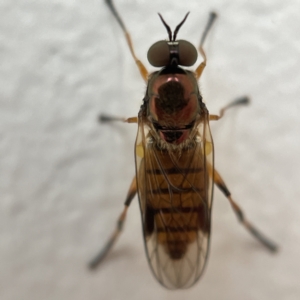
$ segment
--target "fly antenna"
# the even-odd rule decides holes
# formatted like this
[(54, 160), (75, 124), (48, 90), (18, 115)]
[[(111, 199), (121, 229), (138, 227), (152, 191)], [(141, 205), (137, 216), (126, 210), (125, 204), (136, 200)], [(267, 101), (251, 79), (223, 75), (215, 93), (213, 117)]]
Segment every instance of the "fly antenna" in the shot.
[(164, 20), (160, 13), (158, 13), (159, 16), (164, 25), (167, 30), (170, 42), (171, 40), (172, 42), (172, 32), (169, 26)]
[(190, 12), (188, 12), (185, 16), (183, 20), (182, 19), (181, 23), (179, 23), (175, 29), (174, 34), (173, 32), (173, 37), (172, 41), (175, 41), (176, 39), (177, 34), (179, 30), (183, 24), (186, 20)]

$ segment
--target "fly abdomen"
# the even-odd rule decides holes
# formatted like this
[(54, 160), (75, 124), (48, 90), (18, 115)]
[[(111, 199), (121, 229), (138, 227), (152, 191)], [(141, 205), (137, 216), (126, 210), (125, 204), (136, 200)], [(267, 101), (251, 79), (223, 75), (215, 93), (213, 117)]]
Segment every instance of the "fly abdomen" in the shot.
[(156, 226), (157, 238), (157, 242), (162, 245), (171, 258), (175, 260), (180, 259), (184, 256), (188, 249), (189, 244), (194, 242), (197, 238), (197, 233), (199, 230), (204, 231), (203, 223), (207, 224), (208, 218), (200, 212), (204, 210), (200, 207), (176, 207), (178, 208), (173, 208), (158, 210), (160, 209), (155, 210), (154, 218)]
[(177, 240), (175, 241), (168, 241), (165, 245), (165, 247), (171, 259), (176, 260), (182, 259), (182, 258), (185, 254), (187, 250), (187, 247), (188, 243), (184, 241)]
[(156, 243), (160, 246), (163, 252), (173, 261), (179, 261), (194, 251), (195, 247), (203, 236), (207, 237), (210, 230), (210, 208), (208, 204), (205, 167), (198, 148), (191, 149), (182, 151), (181, 155), (176, 155), (170, 156), (169, 151), (158, 150), (154, 145), (145, 160), (145, 179), (146, 185), (144, 191), (145, 200), (144, 231), (146, 238), (154, 238)]
[(160, 175), (165, 174), (169, 175), (174, 174), (191, 174), (198, 173), (203, 171), (203, 169), (202, 167), (190, 168), (180, 168), (180, 169), (173, 167), (174, 168), (169, 168), (163, 169), (163, 170), (159, 168), (155, 169), (147, 169), (146, 172), (147, 174), (151, 174)]

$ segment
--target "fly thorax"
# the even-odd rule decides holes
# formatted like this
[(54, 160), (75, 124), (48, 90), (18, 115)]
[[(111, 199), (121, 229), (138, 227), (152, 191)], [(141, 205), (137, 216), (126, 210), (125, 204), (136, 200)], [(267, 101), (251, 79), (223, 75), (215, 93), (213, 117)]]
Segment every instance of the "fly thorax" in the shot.
[(178, 145), (186, 141), (190, 136), (191, 130), (193, 127), (196, 116), (199, 112), (199, 103), (197, 95), (197, 84), (195, 87), (194, 81), (186, 74), (165, 74), (159, 76), (153, 80), (150, 91), (149, 112), (149, 117), (156, 131), (158, 137), (167, 143)]

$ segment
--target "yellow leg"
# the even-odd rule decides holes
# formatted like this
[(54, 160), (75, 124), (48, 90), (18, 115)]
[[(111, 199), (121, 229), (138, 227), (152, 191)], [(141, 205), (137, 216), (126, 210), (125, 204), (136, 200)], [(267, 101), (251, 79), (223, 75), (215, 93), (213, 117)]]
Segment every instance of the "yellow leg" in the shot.
[(134, 177), (130, 187), (124, 204), (125, 206), (122, 212), (117, 221), (117, 225), (114, 231), (109, 239), (105, 245), (95, 257), (90, 261), (89, 266), (91, 269), (95, 269), (102, 261), (111, 249), (112, 247), (115, 243), (123, 228), (125, 221), (128, 208), (131, 202), (136, 194), (137, 190), (136, 182), (136, 178)]
[(240, 105), (246, 105), (250, 103), (250, 99), (247, 97), (246, 96), (238, 98), (227, 105), (220, 110), (220, 115), (209, 115), (209, 120), (212, 121), (218, 120), (222, 118), (226, 110), (232, 107)]
[(236, 202), (232, 199), (231, 194), (227, 187), (225, 183), (218, 172), (214, 169), (213, 171), (210, 165), (209, 169), (208, 167), (210, 174), (210, 176), (213, 176), (213, 181), (227, 198), (229, 201), (238, 219), (245, 228), (260, 242), (270, 251), (275, 253), (278, 249), (277, 245), (272, 241), (266, 237), (247, 220), (244, 213), (243, 212)]
[(199, 66), (196, 68), (195, 73), (197, 79), (199, 79), (206, 65), (207, 59), (206, 60), (206, 55), (203, 48), (203, 45), (207, 35), (215, 20), (217, 16), (217, 14), (211, 11), (208, 22), (204, 31), (201, 38), (200, 44), (198, 49), (203, 59), (203, 63), (202, 61)]
[(129, 33), (126, 28), (124, 23), (123, 22), (114, 5), (112, 0), (105, 0), (106, 3), (109, 8), (119, 24), (122, 29), (124, 34), (132, 56), (134, 58), (135, 62), (137, 65), (141, 75), (143, 78), (146, 83), (148, 80), (148, 72), (147, 70), (141, 61), (136, 57), (133, 46), (131, 38)]
[(202, 47), (200, 47), (199, 50), (200, 53), (203, 58), (203, 63), (202, 61), (198, 67), (197, 67), (195, 71), (197, 81), (201, 76), (203, 71), (206, 65), (207, 60), (206, 57), (205, 53)]

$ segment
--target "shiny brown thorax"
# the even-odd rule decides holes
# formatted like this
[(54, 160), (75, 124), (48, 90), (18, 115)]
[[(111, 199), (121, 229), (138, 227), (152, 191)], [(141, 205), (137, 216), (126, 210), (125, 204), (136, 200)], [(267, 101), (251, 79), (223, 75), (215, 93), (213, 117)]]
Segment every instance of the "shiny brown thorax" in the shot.
[(197, 115), (201, 114), (201, 109), (203, 109), (202, 97), (199, 92), (198, 85), (193, 73), (178, 67), (174, 68), (165, 68), (158, 72), (153, 73), (149, 80), (146, 96), (144, 100), (147, 107), (147, 120), (152, 123), (157, 133), (162, 140), (168, 143), (178, 145), (186, 141), (195, 122)]

